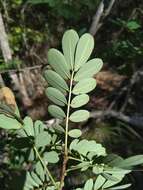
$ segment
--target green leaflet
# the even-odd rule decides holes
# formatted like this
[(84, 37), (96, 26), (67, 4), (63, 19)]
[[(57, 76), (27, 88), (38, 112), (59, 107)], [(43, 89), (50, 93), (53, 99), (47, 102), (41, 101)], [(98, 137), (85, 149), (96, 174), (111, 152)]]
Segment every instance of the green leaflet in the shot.
[(54, 117), (62, 120), (62, 119), (66, 117), (66, 116), (63, 110), (59, 107), (55, 105), (50, 105), (48, 108), (49, 113)]
[(67, 105), (67, 101), (64, 95), (57, 89), (52, 87), (48, 87), (46, 90), (46, 94), (49, 99), (56, 104), (61, 106), (65, 106), (66, 103)]
[(31, 176), (36, 183), (40, 185), (42, 185), (42, 182), (36, 173), (32, 172), (31, 171)]
[(106, 180), (103, 176), (99, 175), (96, 179), (94, 186), (94, 190), (99, 190), (105, 182)]
[(60, 75), (55, 72), (51, 70), (47, 70), (44, 72), (44, 76), (48, 83), (55, 88), (59, 90), (63, 93), (66, 93), (64, 92), (68, 91), (68, 87), (65, 81)]
[(39, 187), (39, 184), (36, 183), (32, 177), (31, 178), (30, 172), (27, 172), (26, 178), (25, 181), (25, 186), (33, 189), (33, 187)]
[(65, 133), (65, 130), (61, 125), (57, 124), (53, 126), (54, 130), (60, 133)]
[(75, 64), (74, 68), (76, 72), (82, 65), (83, 67), (84, 62), (85, 64), (86, 62), (90, 56), (94, 47), (94, 40), (92, 36), (93, 35), (91, 35), (87, 33), (83, 35), (82, 35), (78, 42), (75, 56)]
[(70, 130), (68, 133), (69, 136), (73, 138), (77, 138), (81, 136), (82, 134), (81, 130), (77, 129), (72, 129), (74, 130)]
[[(108, 175), (109, 176), (111, 177), (106, 181), (102, 187), (103, 189), (111, 187), (114, 185), (115, 185), (122, 181), (122, 180), (124, 176), (124, 175), (119, 174), (121, 175), (117, 174), (112, 176)], [(107, 175), (106, 173), (106, 177), (107, 179)], [(112, 179), (116, 178), (115, 179), (115, 180)], [(104, 175), (105, 177), (105, 174)]]
[(84, 186), (84, 190), (92, 190), (93, 188), (93, 179), (89, 179), (89, 181), (88, 179)]
[(125, 189), (131, 186), (131, 184), (127, 184), (123, 185), (110, 188), (107, 190), (118, 190)]
[(59, 157), (57, 153), (58, 152), (52, 151), (50, 152), (46, 152), (44, 155), (44, 160), (49, 163), (57, 163), (59, 161)]
[(24, 123), (24, 128), (26, 132), (28, 135), (29, 136), (34, 136), (34, 133), (33, 122), (31, 118), (27, 116), (28, 117), (25, 117), (23, 121)]
[(117, 167), (123, 168), (127, 168), (142, 164), (143, 164), (143, 155), (135, 155), (137, 156), (133, 156), (121, 161), (116, 164)]
[(46, 180), (45, 179), (45, 172), (42, 165), (40, 161), (39, 160), (36, 164), (36, 169), (35, 167), (36, 172), (39, 176), (42, 181)]
[(38, 147), (43, 147), (50, 144), (51, 140), (51, 136), (48, 132), (44, 131), (40, 133), (39, 133), (35, 140), (35, 146)]
[(40, 135), (38, 134), (44, 131), (45, 126), (42, 121), (38, 120), (36, 122), (35, 120), (34, 126), (35, 136), (36, 136)]
[(71, 107), (73, 108), (77, 108), (82, 106), (88, 103), (89, 99), (89, 96), (86, 94), (83, 94), (76, 96), (72, 99), (71, 103)]
[(72, 30), (69, 30), (65, 32), (62, 39), (62, 46), (65, 58), (68, 65), (69, 69), (72, 69), (73, 71), (74, 59), (76, 46), (79, 39), (79, 37), (76, 31)]
[(124, 169), (113, 167), (114, 168), (109, 168), (104, 170), (104, 173), (113, 174), (113, 175), (116, 174), (123, 174), (123, 175), (127, 174), (131, 172), (131, 170)]
[(70, 78), (70, 71), (65, 59), (65, 58), (61, 52), (53, 48), (49, 50), (48, 55), (48, 59), (49, 63), (54, 70), (62, 77), (66, 79), (69, 78)]
[(84, 121), (88, 119), (90, 115), (88, 111), (86, 110), (79, 110), (77, 111), (76, 111), (70, 115), (70, 120), (73, 122), (80, 122)]
[[(105, 148), (103, 147), (102, 146), (102, 145), (97, 143), (93, 140), (89, 141), (85, 139), (80, 141), (77, 139), (76, 139), (72, 141), (70, 146), (70, 150), (74, 150), (78, 152), (78, 153), (88, 157), (89, 157), (89, 153), (91, 153), (95, 156), (105, 156), (106, 154)], [(87, 155), (88, 153), (88, 156)]]
[(82, 66), (76, 74), (74, 78), (75, 81), (80, 81), (81, 79), (93, 77), (93, 75), (97, 74), (101, 69), (103, 65), (103, 61), (101, 59), (97, 58), (93, 59), (84, 64), (83, 67)]
[(16, 119), (9, 116), (3, 115), (5, 114), (0, 114), (0, 127), (4, 129), (20, 129), (22, 127), (21, 123), (16, 120)]
[(72, 94), (76, 94), (75, 95), (87, 93), (93, 90), (96, 86), (96, 80), (92, 78), (88, 78), (84, 79), (78, 82), (74, 87), (72, 92), (74, 93)]
[(30, 161), (34, 161), (35, 157), (35, 151), (32, 149), (30, 149), (29, 152), (28, 160)]

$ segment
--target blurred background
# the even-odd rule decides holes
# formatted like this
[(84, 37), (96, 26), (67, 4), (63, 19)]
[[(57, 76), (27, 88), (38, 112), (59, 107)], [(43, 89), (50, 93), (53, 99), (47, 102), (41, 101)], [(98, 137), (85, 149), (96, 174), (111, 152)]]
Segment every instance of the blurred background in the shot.
[[(86, 32), (90, 32), (94, 36), (95, 42), (95, 48), (92, 57), (97, 57), (102, 58), (104, 62), (104, 66), (101, 72), (96, 77), (98, 86), (91, 94), (91, 98), (88, 107), (92, 114), (92, 118), (87, 122), (80, 126), (83, 130), (86, 137), (90, 139), (94, 139), (104, 145), (109, 152), (113, 152), (125, 157), (132, 155), (143, 153), (143, 0), (46, 0), (0, 0), (0, 41), (1, 45), (0, 56), (0, 86), (7, 86), (13, 90), (22, 116), (29, 115), (35, 120), (39, 119), (46, 121), (51, 119), (47, 112), (48, 102), (44, 92), (46, 86), (46, 82), (42, 76), (42, 71), (47, 65), (47, 53), (49, 48), (53, 47), (61, 50), (61, 41), (63, 33), (70, 28), (74, 29), (81, 35)], [(25, 165), (23, 167), (24, 157), (21, 151), (10, 145), (12, 134), (2, 130), (0, 132), (0, 190), (19, 190), (18, 183), (12, 180), (17, 178)], [(133, 184), (131, 190), (143, 190), (143, 172), (138, 171), (129, 176), (130, 180)]]

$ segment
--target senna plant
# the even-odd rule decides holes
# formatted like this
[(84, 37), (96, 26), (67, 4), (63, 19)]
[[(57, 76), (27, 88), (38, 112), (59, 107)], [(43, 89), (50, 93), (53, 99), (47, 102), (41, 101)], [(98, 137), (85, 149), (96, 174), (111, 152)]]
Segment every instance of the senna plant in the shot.
[[(29, 190), (33, 189), (42, 190), (62, 190), (63, 188), (77, 190), (107, 190), (125, 189), (131, 186), (131, 183), (122, 185), (121, 182), (125, 176), (127, 174), (131, 172), (134, 166), (141, 164), (143, 164), (143, 155), (137, 155), (125, 159), (115, 154), (107, 154), (106, 149), (100, 144), (93, 140), (87, 140), (82, 138), (82, 131), (76, 127), (75, 127), (71, 129), (71, 125), (76, 126), (76, 123), (87, 121), (91, 114), (85, 109), (80, 108), (89, 102), (89, 97), (88, 93), (96, 87), (96, 81), (94, 78), (95, 74), (99, 72), (103, 64), (102, 59), (96, 58), (89, 60), (91, 54), (94, 47), (94, 41), (92, 36), (87, 33), (79, 37), (76, 31), (72, 30), (65, 31), (62, 41), (63, 53), (55, 49), (50, 49), (48, 53), (48, 60), (50, 67), (50, 69), (44, 71), (44, 77), (48, 83), (48, 87), (46, 90), (46, 95), (53, 104), (48, 107), (49, 113), (55, 118), (55, 122), (48, 127), (41, 121), (33, 121), (29, 116), (21, 120), (16, 103), (14, 107), (9, 107), (2, 102), (0, 106), (0, 127), (6, 129), (11, 129), (15, 131), (16, 136), (15, 143), (19, 143), (22, 150), (26, 152), (27, 156), (27, 160), (33, 162), (33, 167), (26, 172), (25, 181), (23, 186), (23, 190)], [(84, 174), (88, 173), (88, 175), (79, 181), (78, 185), (72, 184), (73, 188), (69, 188), (68, 181), (68, 176), (76, 173), (84, 175)]]

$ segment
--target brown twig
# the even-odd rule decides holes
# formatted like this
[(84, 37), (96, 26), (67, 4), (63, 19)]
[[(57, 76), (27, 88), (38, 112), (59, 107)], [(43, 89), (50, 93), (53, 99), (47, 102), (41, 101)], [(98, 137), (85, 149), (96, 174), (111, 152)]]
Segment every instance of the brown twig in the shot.
[(43, 65), (34, 65), (36, 66), (26, 67), (18, 69), (12, 69), (0, 71), (0, 74), (7, 73), (7, 72), (10, 73), (23, 72), (27, 71), (25, 70), (30, 70), (41, 69)]

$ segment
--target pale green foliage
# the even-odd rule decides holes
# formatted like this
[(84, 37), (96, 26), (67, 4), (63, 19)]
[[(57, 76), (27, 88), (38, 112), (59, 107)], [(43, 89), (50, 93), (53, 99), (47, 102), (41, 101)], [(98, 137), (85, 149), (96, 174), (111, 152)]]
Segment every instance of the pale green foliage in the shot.
[(5, 116), (4, 114), (0, 114), (0, 127), (6, 129), (18, 129), (22, 127), (22, 126), (16, 119), (9, 117)]
[(63, 110), (59, 107), (55, 105), (50, 105), (48, 108), (49, 113), (54, 117), (62, 120), (62, 119), (66, 117), (66, 116)]
[(96, 80), (92, 78), (87, 78), (83, 79), (77, 83), (73, 89), (73, 94), (75, 94), (75, 95), (87, 93), (93, 90), (96, 86)]
[(79, 39), (79, 37), (77, 33), (75, 31), (71, 30), (69, 33), (69, 31), (65, 32), (65, 33), (62, 40), (62, 45), (64, 54), (66, 61), (69, 66), (69, 68), (73, 70), (74, 64), (74, 59), (76, 46)]
[(49, 99), (56, 104), (61, 106), (65, 106), (67, 103), (67, 101), (64, 95), (57, 89), (52, 87), (48, 87), (46, 91), (46, 94)]
[(49, 84), (55, 88), (59, 89), (60, 91), (64, 93), (69, 90), (68, 86), (63, 78), (55, 72), (51, 70), (46, 70), (44, 74), (45, 78)]
[[(22, 120), (19, 115), (8, 109), (0, 109), (0, 127), (7, 129), (18, 129), (16, 132), (17, 140), (21, 140), (23, 144), (22, 149), (28, 150), (28, 161), (33, 161), (34, 166), (31, 170), (26, 172), (26, 177), (23, 189), (28, 190), (36, 188), (40, 190), (62, 190), (59, 186), (59, 179), (54, 176), (53, 179), (53, 170), (51, 173), (48, 169), (49, 165), (52, 166), (57, 167), (59, 162), (63, 157), (63, 147), (67, 145), (67, 148), (68, 160), (72, 159), (72, 164), (68, 162), (68, 167), (66, 170), (67, 176), (70, 171), (85, 172), (89, 170), (92, 176), (85, 181), (81, 188), (77, 188), (76, 190), (111, 190), (128, 188), (131, 184), (114, 186), (121, 182), (125, 175), (131, 172), (131, 168), (139, 164), (143, 164), (143, 155), (135, 156), (125, 159), (113, 154), (111, 155), (107, 155), (106, 149), (100, 144), (93, 140), (82, 139), (82, 131), (79, 129), (69, 129), (69, 122), (82, 122), (87, 120), (90, 116), (89, 111), (79, 108), (88, 103), (89, 99), (88, 93), (96, 87), (96, 81), (93, 76), (98, 73), (102, 67), (103, 63), (101, 59), (97, 58), (88, 61), (94, 47), (94, 42), (93, 37), (89, 34), (85, 34), (79, 38), (78, 34), (73, 30), (68, 30), (64, 35), (62, 41), (63, 54), (59, 51), (55, 49), (51, 49), (48, 53), (48, 59), (51, 69), (44, 72), (45, 79), (47, 80), (49, 86), (46, 90), (46, 94), (48, 97), (55, 105), (50, 105), (48, 108), (49, 113), (54, 117), (59, 119), (58, 121), (48, 128), (43, 122), (39, 121), (33, 122), (30, 117), (26, 117)], [(63, 136), (69, 140), (67, 144), (63, 140)], [(28, 142), (28, 146), (23, 146), (26, 139)]]
[(72, 129), (74, 130), (70, 130), (68, 133), (69, 136), (73, 138), (79, 138), (82, 134), (81, 130), (77, 129)]
[(70, 117), (69, 119), (73, 122), (81, 122), (88, 119), (89, 117), (89, 112), (86, 110), (80, 110), (73, 112)]
[(73, 98), (71, 102), (71, 107), (73, 108), (77, 108), (82, 106), (88, 103), (89, 99), (89, 96), (86, 94), (83, 94), (79, 95)]
[(66, 63), (65, 57), (64, 57), (62, 53), (57, 50), (53, 48), (54, 49), (50, 49), (48, 53), (48, 59), (49, 63), (54, 70), (60, 75), (64, 78), (70, 78), (70, 74), (69, 67)]

